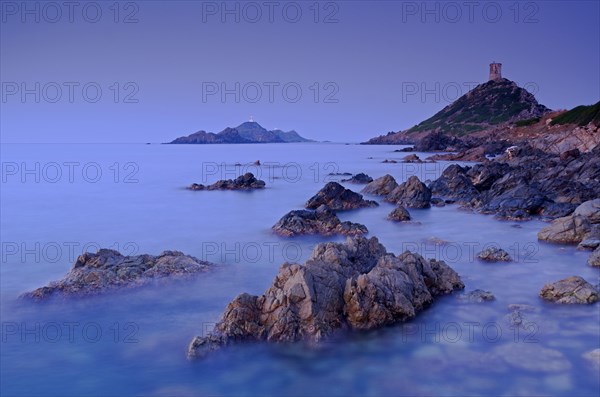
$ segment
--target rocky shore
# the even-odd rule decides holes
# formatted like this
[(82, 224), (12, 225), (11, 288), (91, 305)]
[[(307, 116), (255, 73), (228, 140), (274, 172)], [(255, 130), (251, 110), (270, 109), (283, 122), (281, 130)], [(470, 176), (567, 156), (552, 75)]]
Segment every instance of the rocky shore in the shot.
[(361, 224), (346, 221), (342, 223), (335, 213), (325, 205), (321, 205), (315, 210), (295, 210), (291, 211), (282, 217), (271, 229), (278, 235), (288, 237), (316, 234), (327, 236), (336, 234), (349, 235), (356, 235), (369, 233), (367, 227)]
[(316, 245), (309, 259), (303, 265), (286, 263), (282, 265), (271, 287), (261, 297), (244, 293), (236, 297), (226, 308), (221, 319), (209, 335), (195, 337), (189, 345), (188, 358), (200, 358), (223, 346), (248, 341), (289, 342), (300, 341), (317, 342), (342, 329), (372, 329), (408, 320), (431, 304), (436, 297), (464, 288), (459, 275), (442, 261), (427, 260), (417, 254), (408, 251), (398, 256), (387, 252), (376, 238), (352, 237), (344, 243), (325, 243)]
[(256, 179), (256, 177), (251, 173), (246, 173), (236, 178), (237, 179), (220, 180), (210, 185), (197, 184), (195, 183), (189, 186), (188, 189), (196, 191), (201, 190), (244, 190), (263, 189), (266, 185), (264, 181)]

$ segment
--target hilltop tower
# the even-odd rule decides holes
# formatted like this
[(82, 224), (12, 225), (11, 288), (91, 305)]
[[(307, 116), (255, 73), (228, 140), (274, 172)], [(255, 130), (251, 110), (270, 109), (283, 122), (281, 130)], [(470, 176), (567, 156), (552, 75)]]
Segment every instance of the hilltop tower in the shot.
[(502, 79), (501, 69), (503, 64), (494, 62), (490, 64), (490, 68), (489, 79), (491, 81), (496, 81)]

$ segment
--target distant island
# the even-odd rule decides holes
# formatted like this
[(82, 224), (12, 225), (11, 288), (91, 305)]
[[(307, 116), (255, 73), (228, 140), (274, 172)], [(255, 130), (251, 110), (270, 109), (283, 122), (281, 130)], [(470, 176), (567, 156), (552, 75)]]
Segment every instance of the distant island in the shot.
[(234, 128), (227, 127), (222, 131), (218, 133), (213, 133), (202, 130), (189, 135), (180, 137), (168, 143), (171, 144), (226, 144), (259, 143), (286, 143), (309, 142), (315, 142), (300, 136), (295, 130), (287, 131), (288, 132), (277, 129), (269, 131), (253, 120), (245, 122)]

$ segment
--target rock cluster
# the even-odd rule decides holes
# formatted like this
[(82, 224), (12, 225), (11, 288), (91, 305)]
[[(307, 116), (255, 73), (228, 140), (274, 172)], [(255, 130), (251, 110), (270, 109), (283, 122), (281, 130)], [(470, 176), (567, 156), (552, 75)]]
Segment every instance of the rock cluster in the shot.
[(305, 203), (305, 208), (310, 209), (316, 209), (322, 205), (326, 205), (330, 209), (336, 211), (378, 206), (377, 202), (369, 200), (365, 200), (362, 195), (344, 187), (336, 182), (329, 182), (318, 192)]
[(325, 205), (322, 205), (315, 210), (295, 210), (291, 211), (282, 217), (272, 228), (277, 235), (288, 237), (303, 235), (318, 234), (327, 236), (335, 234), (352, 235), (364, 234), (368, 233), (367, 227), (361, 224), (349, 222), (350, 221), (341, 222), (337, 215)]
[(402, 205), (408, 208), (430, 208), (431, 191), (425, 184), (420, 181), (418, 177), (413, 175), (414, 176), (409, 177), (407, 181), (398, 186), (385, 197), (385, 201), (391, 202), (400, 205)]
[(42, 300), (54, 296), (76, 296), (95, 295), (119, 288), (141, 286), (153, 280), (173, 276), (181, 276), (208, 271), (214, 264), (209, 263), (176, 251), (165, 251), (157, 256), (148, 255), (124, 256), (116, 251), (108, 249), (101, 249), (96, 253), (85, 253), (79, 256), (68, 273), (61, 280), (53, 282), (46, 286), (24, 294), (23, 297), (38, 300)]
[(317, 245), (309, 258), (303, 265), (286, 263), (282, 265), (271, 287), (261, 297), (242, 293), (227, 306), (221, 319), (209, 335), (202, 337), (195, 337), (190, 344), (188, 354), (190, 358), (202, 357), (221, 346), (244, 341), (292, 342), (301, 340), (315, 342), (327, 337), (339, 329), (371, 329), (410, 319), (430, 304), (437, 297), (465, 287), (457, 273), (443, 262), (425, 259), (419, 255), (407, 251), (398, 256), (388, 253), (375, 237), (368, 239), (359, 236), (350, 238), (344, 243), (325, 243)]
[(600, 199), (596, 199), (585, 202), (577, 207), (571, 215), (552, 220), (551, 224), (541, 230), (538, 234), (538, 239), (550, 242), (564, 244), (578, 244), (585, 240), (590, 240), (600, 238)]
[(252, 173), (247, 173), (240, 176), (235, 179), (220, 180), (211, 185), (196, 184), (196, 182), (188, 187), (189, 190), (244, 190), (261, 189), (265, 187), (265, 182), (261, 180), (256, 179)]

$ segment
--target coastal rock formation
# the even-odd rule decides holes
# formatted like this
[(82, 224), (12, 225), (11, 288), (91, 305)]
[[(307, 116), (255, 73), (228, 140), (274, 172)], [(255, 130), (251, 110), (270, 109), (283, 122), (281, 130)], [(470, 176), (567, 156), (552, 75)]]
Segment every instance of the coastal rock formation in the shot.
[(315, 209), (323, 205), (325, 205), (331, 209), (336, 211), (378, 206), (377, 202), (369, 200), (364, 200), (362, 195), (344, 187), (336, 182), (329, 182), (318, 192), (305, 203), (305, 208), (310, 209)]
[(346, 182), (358, 184), (367, 184), (373, 181), (373, 178), (364, 173), (360, 173), (355, 175), (348, 179), (342, 179), (342, 182)]
[(563, 304), (590, 304), (598, 301), (599, 291), (593, 286), (581, 277), (577, 276), (572, 276), (554, 283), (545, 285), (540, 292), (540, 297), (546, 300)]
[(550, 242), (564, 244), (577, 244), (586, 239), (596, 238), (600, 237), (600, 199), (595, 199), (583, 203), (576, 208), (572, 215), (556, 219), (549, 225), (543, 228), (538, 234), (538, 239)]
[(53, 282), (46, 286), (24, 294), (23, 297), (37, 300), (41, 300), (56, 296), (76, 296), (95, 295), (119, 288), (140, 286), (148, 283), (152, 280), (175, 276), (183, 276), (208, 271), (214, 264), (209, 263), (176, 251), (165, 251), (157, 256), (148, 255), (124, 256), (116, 251), (108, 249), (101, 249), (96, 253), (85, 253), (79, 256), (70, 270), (63, 279)]
[(322, 205), (315, 210), (297, 210), (291, 211), (282, 217), (272, 228), (277, 235), (288, 237), (303, 235), (318, 234), (327, 236), (335, 234), (350, 235), (366, 234), (368, 231), (364, 225), (347, 221), (341, 222), (334, 212), (330, 210), (327, 206)]
[(389, 215), (388, 213), (388, 219), (399, 222), (411, 221), (411, 217), (409, 213), (404, 207), (400, 206), (399, 206), (393, 210)]
[(410, 208), (430, 208), (431, 191), (425, 184), (420, 181), (418, 177), (413, 175), (405, 182), (396, 187), (395, 189), (386, 196), (385, 201), (390, 202)]
[(392, 192), (398, 185), (395, 179), (391, 175), (387, 174), (382, 177), (376, 179), (368, 184), (363, 188), (361, 192), (367, 194), (375, 195), (386, 196)]
[(438, 179), (433, 182), (429, 187), (431, 190), (432, 195), (444, 198), (461, 199), (465, 199), (469, 200), (477, 196), (480, 192), (474, 187), (473, 183), (466, 173), (467, 169), (455, 164), (453, 164), (446, 168)]
[(388, 253), (376, 238), (352, 237), (344, 243), (328, 243), (318, 244), (304, 265), (283, 263), (271, 287), (261, 297), (242, 293), (227, 306), (221, 319), (210, 334), (204, 337), (195, 337), (190, 344), (187, 357), (198, 358), (222, 346), (244, 341), (292, 342), (301, 340), (317, 342), (331, 335), (338, 329), (371, 329), (410, 319), (433, 302), (434, 298), (465, 287), (457, 273), (443, 262), (425, 259), (419, 255), (407, 251), (398, 256)]
[(211, 185), (206, 186), (201, 184), (194, 183), (187, 188), (190, 190), (244, 190), (261, 189), (265, 187), (265, 182), (261, 180), (256, 179), (252, 173), (247, 173), (240, 176), (235, 179), (220, 180)]
[(302, 137), (294, 130), (285, 132), (277, 129), (269, 131), (264, 128), (259, 124), (253, 121), (248, 121), (234, 128), (227, 127), (222, 131), (218, 133), (212, 133), (202, 130), (189, 135), (180, 137), (169, 143), (174, 144), (227, 144), (250, 143), (280, 143), (303, 142), (310, 142), (310, 140)]
[(508, 262), (513, 260), (509, 254), (504, 250), (500, 248), (495, 247), (492, 247), (485, 249), (479, 253), (478, 253), (477, 257), (481, 260), (489, 262)]
[(600, 247), (599, 247), (594, 251), (593, 251), (587, 261), (590, 266), (596, 267), (600, 267)]

